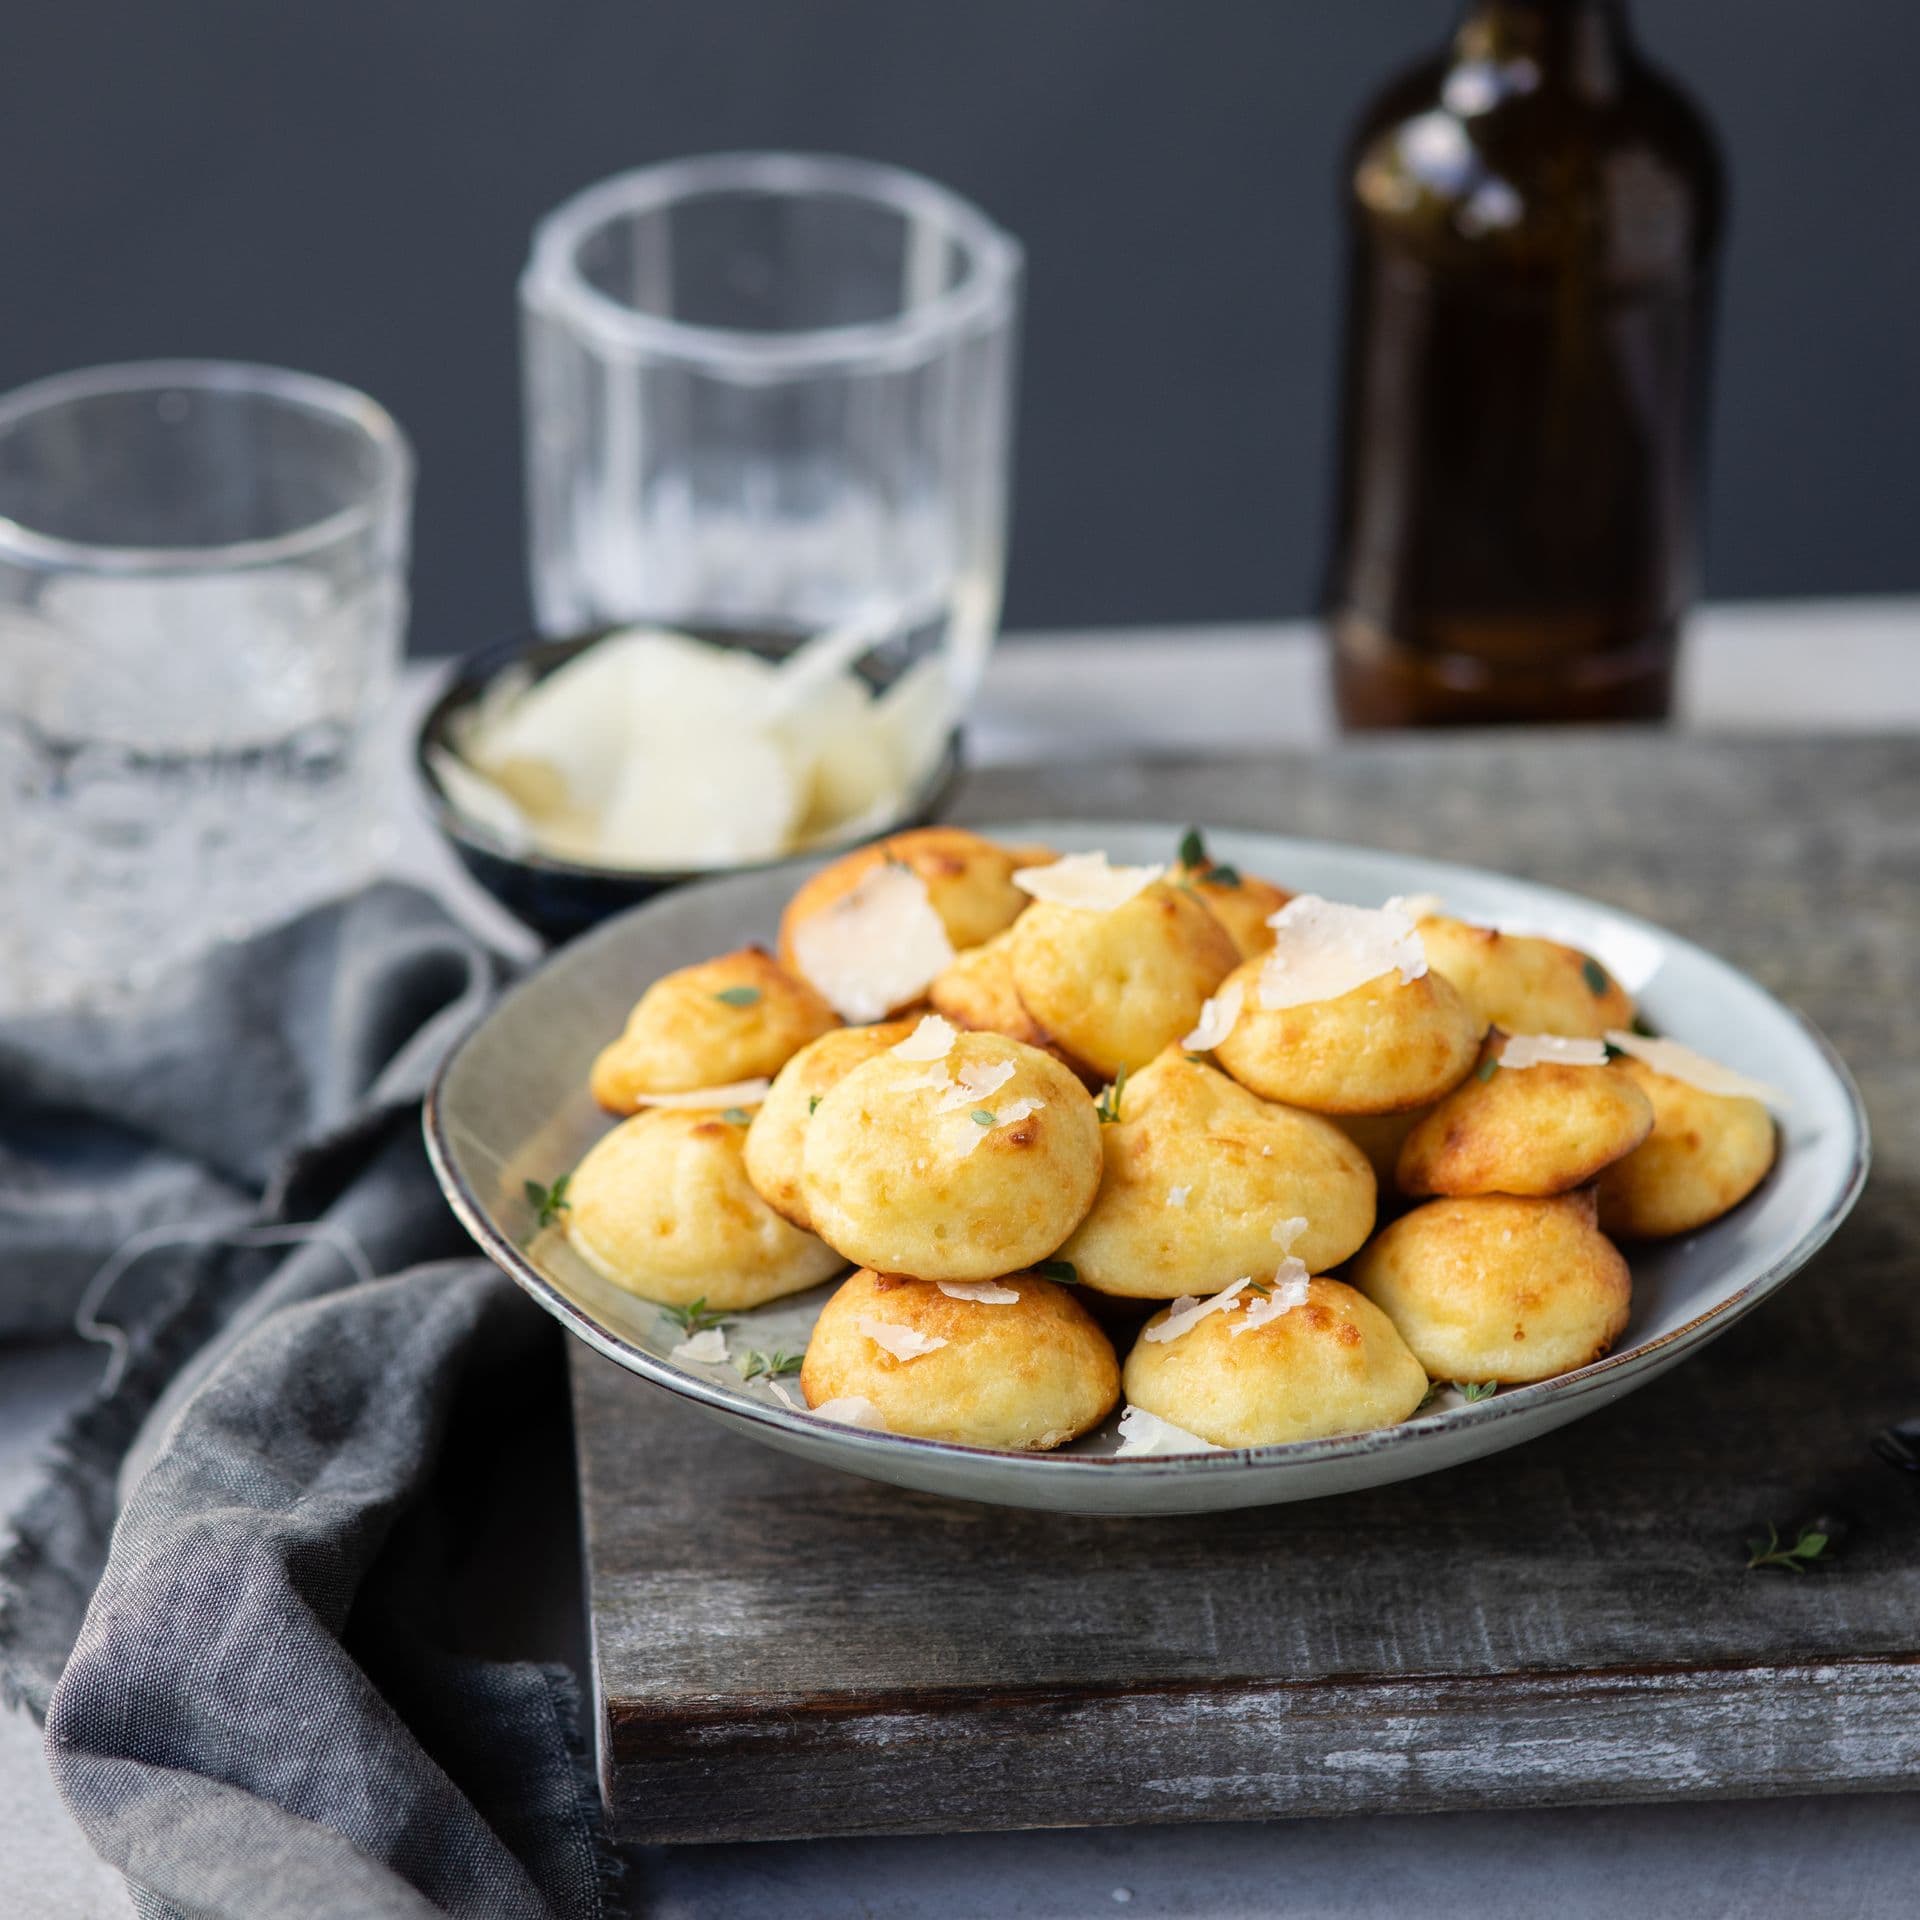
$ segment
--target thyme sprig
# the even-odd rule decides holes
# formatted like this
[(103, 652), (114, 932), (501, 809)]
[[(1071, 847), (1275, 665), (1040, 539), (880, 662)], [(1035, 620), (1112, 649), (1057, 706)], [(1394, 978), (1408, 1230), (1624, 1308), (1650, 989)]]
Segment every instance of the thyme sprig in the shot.
[(751, 1350), (737, 1362), (743, 1382), (749, 1382), (757, 1378), (771, 1380), (800, 1372), (805, 1355), (782, 1349), (772, 1351)]
[(525, 1180), (523, 1190), (529, 1206), (534, 1210), (537, 1226), (543, 1229), (555, 1225), (561, 1214), (571, 1209), (571, 1203), (567, 1196), (571, 1173), (563, 1173), (549, 1187), (531, 1179)]
[(683, 1307), (662, 1307), (662, 1313), (689, 1337), (714, 1328), (723, 1328), (732, 1324), (731, 1318), (723, 1312), (708, 1310), (704, 1294), (690, 1305)]
[(1808, 1565), (1819, 1560), (1827, 1553), (1831, 1536), (1813, 1523), (1802, 1525), (1791, 1545), (1784, 1544), (1773, 1521), (1767, 1521), (1765, 1536), (1754, 1535), (1747, 1540), (1750, 1556), (1745, 1566), (1748, 1571), (1771, 1567), (1804, 1573)]

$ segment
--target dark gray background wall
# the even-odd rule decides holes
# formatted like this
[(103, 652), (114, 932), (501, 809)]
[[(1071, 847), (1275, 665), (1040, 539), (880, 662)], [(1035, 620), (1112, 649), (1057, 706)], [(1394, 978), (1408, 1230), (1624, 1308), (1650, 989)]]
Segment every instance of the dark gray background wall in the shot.
[[(690, 150), (787, 144), (881, 157), (925, 170), (976, 198), (1028, 242), (1031, 273), (1010, 625), (1253, 618), (1305, 611), (1312, 604), (1326, 494), (1337, 269), (1336, 159), (1347, 122), (1383, 76), (1446, 32), (1455, 0), (121, 0), (19, 0), (8, 10), (0, 156), (0, 387), (89, 361), (191, 352), (282, 361), (362, 385), (395, 410), (421, 450), (414, 644), (435, 651), (478, 643), (524, 620), (513, 284), (534, 218), (596, 176)], [(1638, 0), (1641, 37), (1704, 98), (1730, 150), (1735, 196), (1713, 448), (1711, 591), (1738, 596), (1920, 589), (1920, 332), (1920, 4), (1895, 0)]]

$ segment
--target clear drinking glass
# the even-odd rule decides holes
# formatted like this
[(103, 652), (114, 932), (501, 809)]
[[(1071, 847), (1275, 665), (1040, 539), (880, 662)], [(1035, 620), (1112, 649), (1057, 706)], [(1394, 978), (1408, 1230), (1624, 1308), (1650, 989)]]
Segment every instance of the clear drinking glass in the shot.
[(90, 997), (131, 985), (219, 938), (255, 929), (359, 879), (370, 865), (378, 751), (374, 724), (395, 686), (403, 630), (412, 462), (405, 438), (383, 408), (351, 389), (294, 372), (214, 362), (150, 362), (65, 374), (0, 397), (0, 997), (18, 1006)]
[(784, 153), (700, 157), (623, 175), (583, 191), (540, 224), (521, 285), (532, 589), (538, 621), (551, 634), (634, 620), (765, 640), (840, 633), (842, 657), (889, 679), (926, 657), (943, 664), (954, 710), (974, 691), (997, 625), (1004, 563), (1021, 249), (978, 210), (936, 184), (897, 168)]

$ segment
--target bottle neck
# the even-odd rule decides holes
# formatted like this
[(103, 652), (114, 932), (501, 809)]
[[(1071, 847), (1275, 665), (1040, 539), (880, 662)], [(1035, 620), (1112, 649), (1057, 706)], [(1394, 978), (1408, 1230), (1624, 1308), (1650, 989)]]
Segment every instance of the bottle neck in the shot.
[(1453, 39), (1452, 58), (1456, 64), (1530, 62), (1543, 89), (1562, 89), (1584, 99), (1603, 100), (1618, 94), (1633, 50), (1623, 0), (1469, 0)]

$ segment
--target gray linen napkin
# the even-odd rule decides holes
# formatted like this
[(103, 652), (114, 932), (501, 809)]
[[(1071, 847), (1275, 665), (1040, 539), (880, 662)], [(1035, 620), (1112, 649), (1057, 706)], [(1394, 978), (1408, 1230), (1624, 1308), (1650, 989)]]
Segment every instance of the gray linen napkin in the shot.
[[(72, 1422), (46, 1480), (17, 1515), (0, 1571), (0, 1685), (46, 1719), (48, 1757), (62, 1795), (99, 1852), (127, 1875), (143, 1913), (164, 1916), (595, 1916), (608, 1910), (608, 1860), (577, 1735), (578, 1690), (567, 1668), (475, 1655), (453, 1626), (462, 1609), (460, 1532), (475, 1514), (476, 1427), (512, 1426), (555, 1370), (554, 1328), (498, 1274), (470, 1257), (425, 1165), (416, 1108), (432, 1065), (487, 1001), (497, 964), (424, 894), (385, 885), (207, 959), (125, 1010), (28, 1018), (0, 1025), (0, 1335), (63, 1322), (100, 1262), (144, 1228), (322, 1221), (337, 1240), (278, 1251), (214, 1241), (155, 1247), (131, 1267), (102, 1312), (130, 1336), (119, 1382)], [(357, 1278), (342, 1233), (381, 1279)]]

